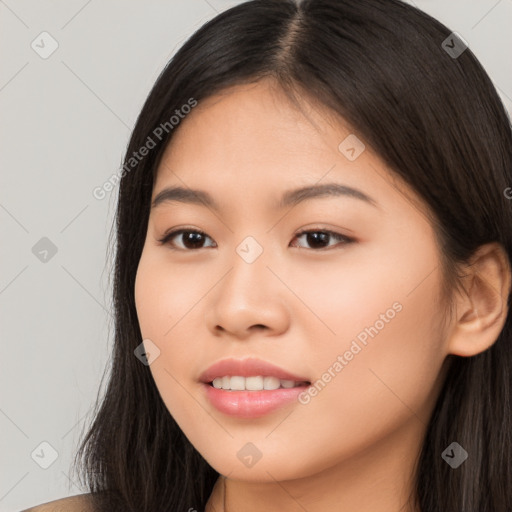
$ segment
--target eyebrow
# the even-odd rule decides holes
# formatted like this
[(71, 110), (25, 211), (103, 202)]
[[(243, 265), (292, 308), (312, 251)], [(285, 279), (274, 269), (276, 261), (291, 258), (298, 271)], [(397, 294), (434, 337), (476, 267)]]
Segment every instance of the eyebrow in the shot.
[[(289, 206), (294, 206), (304, 201), (318, 198), (343, 196), (358, 199), (378, 208), (378, 203), (371, 197), (359, 190), (348, 186), (337, 183), (326, 183), (326, 184), (306, 186), (299, 188), (287, 191), (283, 194), (281, 199), (275, 206), (276, 209), (283, 209)], [(158, 193), (152, 202), (151, 208), (155, 208), (164, 203), (173, 202), (177, 202), (201, 205), (208, 207), (216, 211), (220, 210), (219, 205), (208, 192), (202, 190), (182, 187), (167, 187)]]

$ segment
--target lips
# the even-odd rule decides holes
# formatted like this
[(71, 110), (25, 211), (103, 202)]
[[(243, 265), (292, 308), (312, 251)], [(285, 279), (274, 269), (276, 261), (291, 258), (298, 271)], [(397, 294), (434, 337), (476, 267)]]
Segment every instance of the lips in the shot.
[(208, 368), (200, 375), (199, 380), (204, 383), (211, 383), (216, 377), (233, 376), (241, 376), (245, 377), (256, 376), (273, 376), (283, 380), (287, 380), (310, 383), (307, 377), (294, 374), (282, 368), (260, 359), (255, 358), (235, 359), (231, 358), (219, 361)]

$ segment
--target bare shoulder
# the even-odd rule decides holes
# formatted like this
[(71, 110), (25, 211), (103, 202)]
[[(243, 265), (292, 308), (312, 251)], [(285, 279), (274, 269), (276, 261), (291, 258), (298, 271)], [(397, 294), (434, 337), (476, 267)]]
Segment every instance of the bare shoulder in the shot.
[(91, 494), (81, 494), (56, 500), (35, 506), (31, 508), (21, 511), (22, 512), (93, 512)]

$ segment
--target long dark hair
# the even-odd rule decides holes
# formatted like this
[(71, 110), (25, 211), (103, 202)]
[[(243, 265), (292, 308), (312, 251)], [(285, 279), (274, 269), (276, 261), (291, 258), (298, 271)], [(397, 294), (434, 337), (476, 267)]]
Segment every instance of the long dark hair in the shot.
[[(98, 511), (160, 512), (195, 509), (203, 511), (218, 475), (187, 439), (163, 403), (148, 368), (133, 355), (142, 340), (134, 302), (134, 281), (146, 234), (154, 176), (163, 151), (177, 129), (168, 120), (193, 98), (197, 103), (230, 86), (253, 82), (268, 77), (276, 80), (290, 97), (311, 96), (348, 122), (356, 135), (370, 145), (388, 166), (425, 201), (432, 213), (432, 220), (442, 252), (442, 263), (447, 293), (459, 284), (458, 264), (466, 262), (481, 244), (498, 241), (512, 261), (512, 203), (503, 192), (512, 185), (512, 136), (510, 119), (492, 83), (473, 53), (457, 39), (448, 39), (452, 31), (425, 13), (399, 0), (249, 0), (217, 15), (192, 35), (172, 58), (155, 83), (138, 118), (126, 151), (115, 219), (117, 239), (113, 287), (115, 334), (111, 371), (106, 392), (96, 404), (93, 423), (83, 438), (74, 462), (80, 478), (95, 498)], [(509, 512), (512, 508), (512, 344), (511, 314), (493, 347), (473, 357), (447, 356), (451, 366), (431, 418), (417, 466), (415, 492), (420, 511)], [(469, 453), (469, 458), (455, 471), (441, 458), (442, 451), (455, 440)], [(132, 156), (147, 144), (150, 136), (155, 146), (135, 164)]]

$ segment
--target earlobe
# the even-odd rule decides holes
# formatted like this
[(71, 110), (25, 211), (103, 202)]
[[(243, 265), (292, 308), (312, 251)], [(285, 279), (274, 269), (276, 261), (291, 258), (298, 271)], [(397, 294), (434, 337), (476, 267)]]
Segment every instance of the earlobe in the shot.
[(465, 357), (470, 357), (485, 351), (494, 344), (503, 328), (508, 314), (508, 308), (507, 303), (511, 285), (511, 272), (510, 263), (502, 246), (496, 242), (480, 246), (467, 266), (464, 278), (465, 295), (460, 297), (457, 306), (457, 312), (448, 341), (448, 353)]

